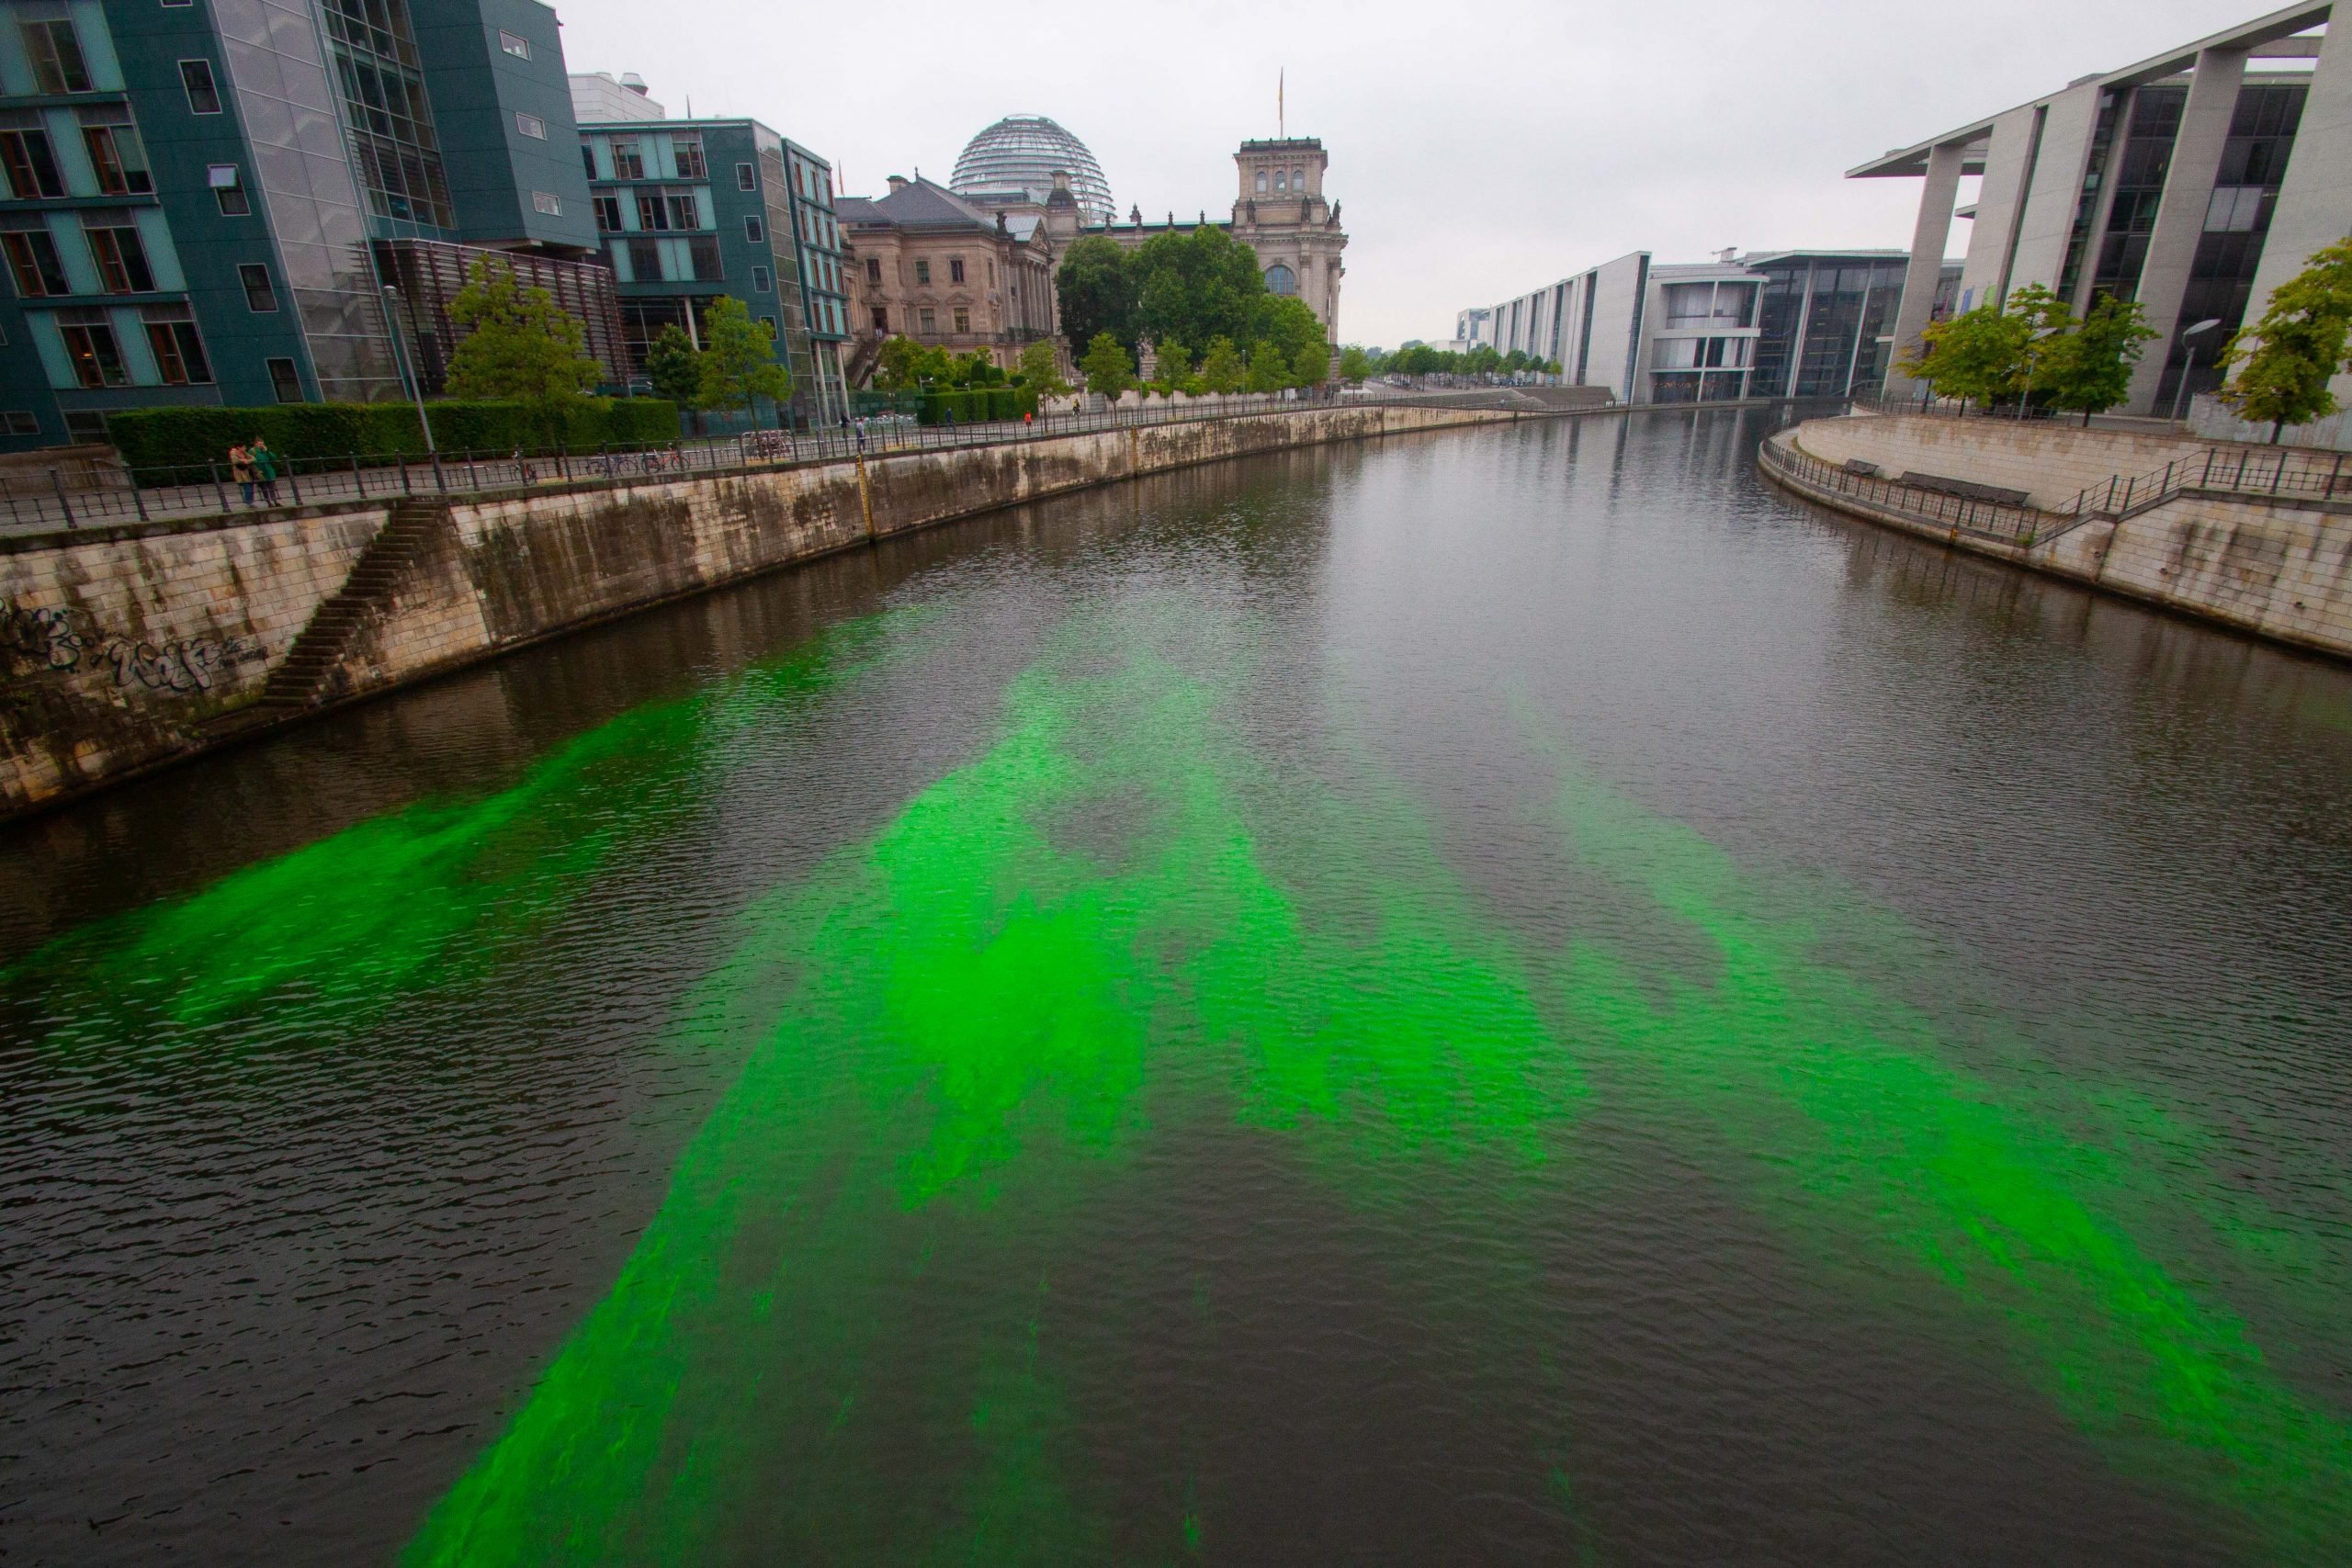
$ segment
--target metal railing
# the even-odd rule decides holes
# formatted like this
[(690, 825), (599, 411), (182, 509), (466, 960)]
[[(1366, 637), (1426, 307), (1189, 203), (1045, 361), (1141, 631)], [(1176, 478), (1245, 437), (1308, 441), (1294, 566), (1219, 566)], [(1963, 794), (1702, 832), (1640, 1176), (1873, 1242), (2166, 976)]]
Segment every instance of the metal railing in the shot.
[(2190, 490), (2228, 494), (2329, 500), (2352, 497), (2352, 472), (2346, 472), (2346, 453), (2318, 454), (2287, 447), (2266, 453), (2253, 448), (2209, 448), (2199, 457), (2174, 460), (2162, 469), (2133, 477), (2118, 476), (2080, 491), (2066, 512), (2075, 519), (2129, 517)]
[(2189, 491), (2225, 495), (2352, 501), (2352, 469), (2343, 453), (2323, 455), (2283, 448), (2275, 453), (2212, 448), (2134, 478), (2120, 475), (2080, 491), (2064, 507), (2052, 510), (1954, 496), (1934, 489), (1834, 466), (1770, 439), (1760, 449), (1766, 466), (1803, 482), (1860, 499), (1909, 518), (2023, 547), (2050, 543), (2090, 520), (2123, 521)]
[(2020, 547), (2029, 547), (2064, 520), (2033, 507), (1984, 500), (1912, 485), (1828, 464), (1770, 438), (1760, 446), (1760, 458), (1766, 467), (1802, 484), (1851, 497), (1917, 522)]
[(1237, 393), (1211, 405), (1133, 406), (965, 425), (922, 425), (907, 420), (869, 420), (861, 425), (796, 432), (750, 432), (724, 438), (637, 446), (373, 457), (361, 455), (283, 460), (275, 480), (244, 482), (232, 476), (226, 462), (131, 469), (124, 487), (71, 491), (53, 471), (45, 486), (29, 491), (0, 485), (0, 527), (28, 530), (200, 519), (382, 497), (500, 492), (558, 483), (719, 475), (785, 465), (1035, 441), (1086, 434), (1314, 409), (1416, 404), (1412, 392), (1340, 397)]

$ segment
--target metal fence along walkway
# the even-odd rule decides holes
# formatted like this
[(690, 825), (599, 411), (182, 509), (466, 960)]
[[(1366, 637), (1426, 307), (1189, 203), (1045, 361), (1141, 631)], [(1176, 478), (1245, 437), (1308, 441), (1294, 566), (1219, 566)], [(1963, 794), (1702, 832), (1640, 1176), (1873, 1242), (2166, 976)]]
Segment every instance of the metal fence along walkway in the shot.
[(1213, 406), (1119, 408), (969, 425), (920, 425), (909, 421), (868, 421), (865, 425), (798, 432), (767, 431), (655, 446), (392, 457), (356, 455), (287, 460), (275, 480), (248, 487), (232, 475), (227, 462), (132, 470), (127, 487), (70, 490), (53, 470), (46, 485), (33, 491), (0, 489), (0, 527), (26, 531), (208, 518), (384, 497), (457, 495), (504, 491), (548, 483), (725, 474), (788, 464), (1034, 441), (1099, 432), (1290, 412), (1385, 406), (1427, 406), (1427, 400), (1404, 394), (1300, 400), (1271, 394), (1228, 396)]
[(2352, 500), (2352, 475), (2344, 454), (2319, 454), (2283, 448), (2275, 453), (2214, 448), (2140, 476), (2118, 476), (2083, 490), (2063, 508), (2044, 509), (1964, 496), (1824, 462), (1775, 437), (1763, 443), (1759, 455), (1763, 466), (1799, 483), (1850, 497), (1919, 522), (2021, 547), (2048, 544), (2090, 520), (2127, 520), (2184, 493), (2331, 502)]

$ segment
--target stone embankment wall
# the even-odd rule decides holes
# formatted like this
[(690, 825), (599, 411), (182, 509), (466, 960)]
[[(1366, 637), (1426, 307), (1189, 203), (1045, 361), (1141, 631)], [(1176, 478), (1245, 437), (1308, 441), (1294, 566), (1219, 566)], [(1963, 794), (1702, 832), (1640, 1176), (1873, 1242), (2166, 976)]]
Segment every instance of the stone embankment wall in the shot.
[[(2096, 518), (2025, 547), (1938, 527), (1848, 495), (1819, 490), (1768, 469), (1777, 482), (1837, 510), (2294, 646), (2352, 658), (2352, 502), (2280, 500), (2191, 490), (2120, 522)], [(2080, 491), (2119, 474), (2131, 478), (2206, 451), (2204, 446), (2114, 433), (2016, 426), (1977, 434), (1984, 422), (1856, 415), (1807, 422), (1781, 438), (1810, 456), (1834, 464), (1859, 457), (1895, 477), (1917, 471), (2032, 491), (2037, 504), (2065, 504)]]
[(2064, 509), (2082, 491), (2119, 475), (2128, 479), (2165, 469), (2168, 463), (2203, 456), (2208, 445), (2190, 439), (2144, 435), (2043, 423), (1920, 416), (1856, 414), (1852, 417), (1810, 421), (1804, 425), (1803, 450), (1836, 466), (1854, 457), (1878, 465), (1890, 479), (1916, 472), (2026, 491), (2036, 507)]
[[(582, 625), (908, 530), (1069, 491), (1213, 460), (1332, 442), (1510, 420), (1507, 412), (1381, 406), (1302, 410), (842, 462), (780, 466), (737, 474), (579, 483), (455, 500), (422, 522), (422, 533), (342, 641), (319, 690), (327, 702), (345, 701), (465, 665)], [(52, 802), (311, 711), (264, 704), (264, 686), (322, 606), (339, 594), (394, 511), (390, 502), (291, 510), (220, 523), (164, 524), (0, 540), (0, 816)]]

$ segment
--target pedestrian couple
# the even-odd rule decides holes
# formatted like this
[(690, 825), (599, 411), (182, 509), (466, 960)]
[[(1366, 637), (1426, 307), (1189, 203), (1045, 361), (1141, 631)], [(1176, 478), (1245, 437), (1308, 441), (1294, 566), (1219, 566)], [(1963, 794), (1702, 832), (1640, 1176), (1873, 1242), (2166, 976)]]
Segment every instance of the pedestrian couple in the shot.
[(277, 482), (282, 459), (258, 434), (250, 444), (232, 446), (228, 456), (232, 477), (240, 486), (243, 503), (249, 507), (254, 506), (257, 489), (263, 504), (272, 506), (278, 504)]

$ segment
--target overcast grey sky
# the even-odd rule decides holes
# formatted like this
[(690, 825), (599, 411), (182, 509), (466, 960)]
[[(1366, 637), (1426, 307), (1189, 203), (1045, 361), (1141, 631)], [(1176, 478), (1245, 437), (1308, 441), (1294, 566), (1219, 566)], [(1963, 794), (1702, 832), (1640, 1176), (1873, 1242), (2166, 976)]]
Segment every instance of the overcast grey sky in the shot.
[(946, 179), (966, 140), (1004, 113), (1045, 113), (1082, 138), (1102, 164), (1121, 211), (1227, 214), (1236, 195), (1232, 152), (1242, 138), (1274, 135), (1277, 72), (1286, 71), (1289, 130), (1323, 139), (1350, 242), (1340, 324), (1344, 340), (1382, 344), (1448, 337), (1460, 307), (1491, 303), (1638, 247), (1676, 262), (1724, 247), (1908, 246), (1918, 186), (1912, 181), (1845, 182), (1842, 171), (1876, 153), (2262, 13), (2261, 0), (1974, 0), (1967, 6), (1894, 0), (1684, 0), (1679, 4), (1394, 0), (1094, 5), (997, 0), (986, 5), (776, 6), (742, 0), (556, 0), (571, 70), (639, 71), (671, 113), (754, 117), (835, 161), (849, 194), (876, 194), (892, 172)]

